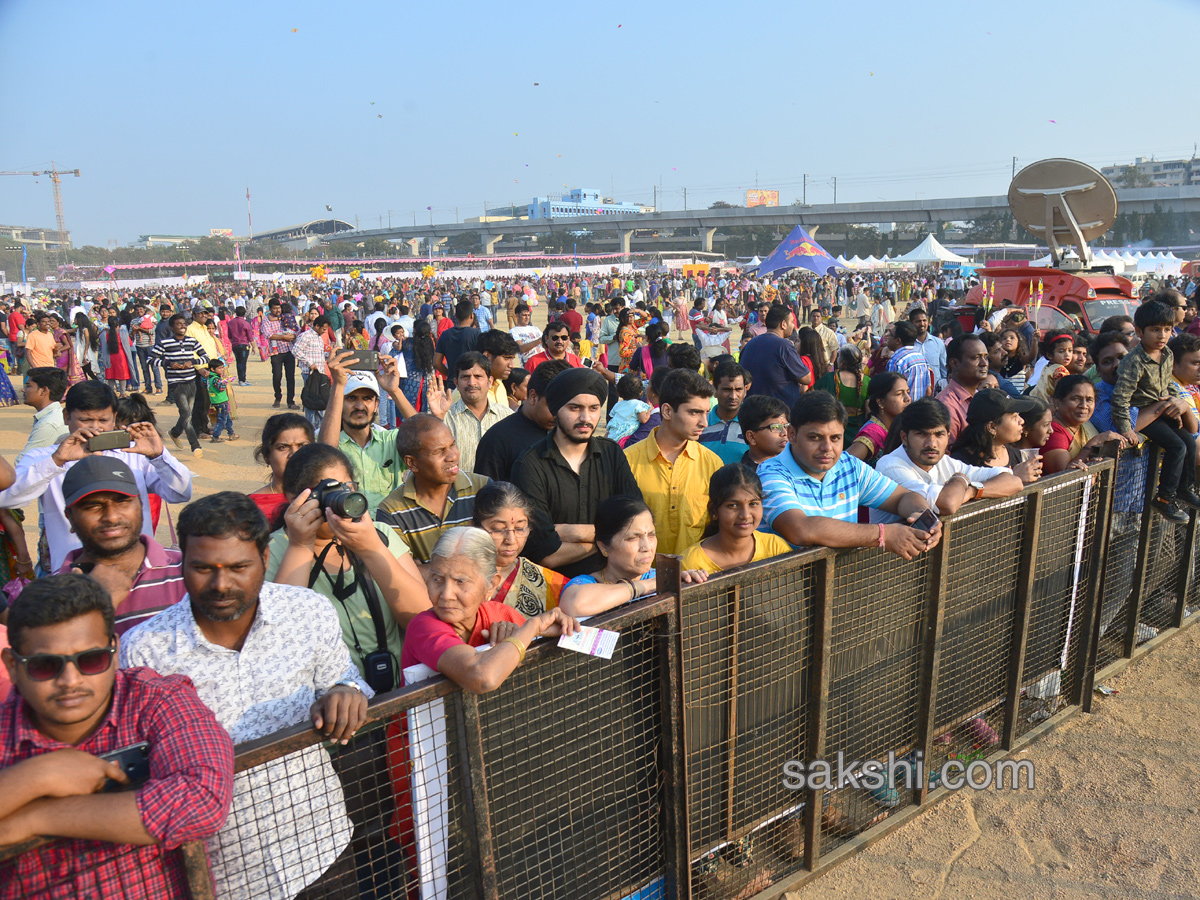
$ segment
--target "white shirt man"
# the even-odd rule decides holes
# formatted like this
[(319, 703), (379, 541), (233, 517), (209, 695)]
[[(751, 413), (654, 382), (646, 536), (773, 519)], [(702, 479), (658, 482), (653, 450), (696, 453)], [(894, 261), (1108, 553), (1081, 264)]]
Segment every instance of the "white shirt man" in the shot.
[[(950, 417), (943, 404), (933, 398), (921, 398), (905, 411), (910, 428), (901, 432), (901, 445), (895, 450), (881, 457), (876, 465), (876, 471), (910, 491), (922, 496), (943, 515), (954, 514), (967, 500), (1011, 496), (1023, 488), (1022, 480), (1006, 467), (978, 467), (969, 465), (946, 455), (949, 438)], [(900, 518), (885, 511), (870, 509), (870, 520), (872, 524), (897, 522)], [(908, 412), (918, 406), (915, 415)]]
[[(352, 685), (369, 698), (372, 693), (355, 666), (344, 643), (338, 618), (329, 600), (309, 589), (263, 582), (258, 595), (254, 621), (240, 650), (234, 651), (210, 642), (197, 623), (189, 596), (129, 632), (120, 643), (121, 667), (146, 666), (162, 675), (183, 674), (191, 678), (202, 701), (229, 732), (235, 745), (269, 735), (289, 726), (308, 721), (312, 704), (335, 686)], [(323, 746), (318, 743), (235, 775), (233, 806), (222, 830), (208, 841), (208, 852), (218, 896), (232, 900), (266, 897), (292, 898), (320, 877), (348, 846), (353, 830), (338, 777)]]

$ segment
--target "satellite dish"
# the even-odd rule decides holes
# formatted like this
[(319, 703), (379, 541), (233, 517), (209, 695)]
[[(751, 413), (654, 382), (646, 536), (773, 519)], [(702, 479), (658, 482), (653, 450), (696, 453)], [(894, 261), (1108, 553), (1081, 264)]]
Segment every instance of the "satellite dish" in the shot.
[(1105, 234), (1114, 223), (1117, 213), (1117, 200), (1114, 188), (1098, 170), (1076, 160), (1054, 158), (1036, 162), (1022, 169), (1011, 182), (1008, 193), (1009, 204), (1015, 218), (1031, 234), (1046, 241), (1055, 267), (1059, 267), (1064, 258), (1063, 244), (1074, 244), (1078, 251), (1081, 268), (1091, 265), (1092, 257), (1088, 242)]

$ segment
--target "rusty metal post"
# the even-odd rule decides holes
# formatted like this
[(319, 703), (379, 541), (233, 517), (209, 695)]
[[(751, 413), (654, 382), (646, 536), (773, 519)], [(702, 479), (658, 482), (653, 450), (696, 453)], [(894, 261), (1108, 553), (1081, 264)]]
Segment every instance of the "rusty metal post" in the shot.
[(1020, 553), (1022, 571), (1018, 582), (1007, 678), (1007, 691), (1004, 710), (1002, 745), (1005, 750), (1011, 750), (1015, 738), (1021, 690), (1021, 682), (1028, 640), (1036, 573), (1038, 541), (1043, 495), (1042, 491), (1036, 489), (1027, 496), (1025, 508), (1025, 518)]
[[(934, 550), (930, 568), (930, 581), (924, 633), (924, 654), (921, 667), (917, 711), (916, 745), (921, 752), (921, 764), (927, 767), (931, 753), (941, 655), (941, 646), (949, 568), (950, 544), (953, 534), (953, 523), (943, 522), (942, 539)], [(914, 802), (918, 805), (925, 804), (928, 792), (928, 776), (922, 778), (914, 790)]]
[[(824, 758), (828, 726), (827, 720), (830, 684), (830, 660), (832, 649), (832, 615), (835, 562), (831, 552), (814, 569), (813, 639), (811, 648), (809, 701), (807, 713), (806, 762)], [(824, 796), (822, 788), (806, 788), (804, 867), (811, 871), (815, 869), (820, 857), (821, 827)]]

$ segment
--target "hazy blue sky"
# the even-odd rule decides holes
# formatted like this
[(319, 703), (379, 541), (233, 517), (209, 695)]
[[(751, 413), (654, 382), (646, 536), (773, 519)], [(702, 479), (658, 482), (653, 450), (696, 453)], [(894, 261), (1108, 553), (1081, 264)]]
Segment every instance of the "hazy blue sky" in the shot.
[[(809, 173), (808, 202), (831, 201), (833, 175), (844, 201), (1004, 193), (1015, 154), (1019, 165), (1049, 156), (1071, 156), (1099, 165), (1145, 156), (1189, 156), (1200, 130), (1190, 91), (1196, 83), (1194, 50), (1186, 42), (1200, 23), (1200, 4), (1186, 0), (972, 3), (557, 2), (495, 3), (142, 2), (46, 4), (37, 0), (0, 0), (0, 46), (4, 46), (6, 132), (0, 140), (0, 170), (38, 169), (52, 161), (84, 172), (64, 182), (65, 221), (77, 244), (127, 243), (146, 232), (200, 234), (216, 226), (247, 232), (245, 189), (250, 186), (256, 231), (333, 214), (360, 223), (429, 221), (481, 214), (484, 203), (520, 202), (575, 186), (596, 187), (621, 199), (650, 202), (661, 179), (666, 208), (705, 206), (718, 199), (740, 203), (747, 187), (779, 188), (783, 204), (801, 196), (802, 174)], [(0, 223), (53, 227), (54, 211), (48, 178), (0, 177)]]

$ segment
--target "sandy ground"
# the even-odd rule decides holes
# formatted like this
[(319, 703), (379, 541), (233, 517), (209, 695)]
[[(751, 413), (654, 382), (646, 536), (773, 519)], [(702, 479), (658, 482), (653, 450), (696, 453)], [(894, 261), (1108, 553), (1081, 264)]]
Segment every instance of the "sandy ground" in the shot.
[(900, 828), (822, 878), (787, 896), (791, 900), (962, 898), (974, 900), (1082, 900), (1086, 898), (1194, 898), (1200, 895), (1200, 841), (1195, 828), (1200, 807), (1200, 763), (1194, 750), (1200, 738), (1200, 629), (1190, 628), (1107, 683), (1121, 692), (1111, 697), (1096, 696), (1092, 715), (1080, 714), (1020, 755), (1036, 765), (1036, 789), (1017, 792), (962, 792)]

